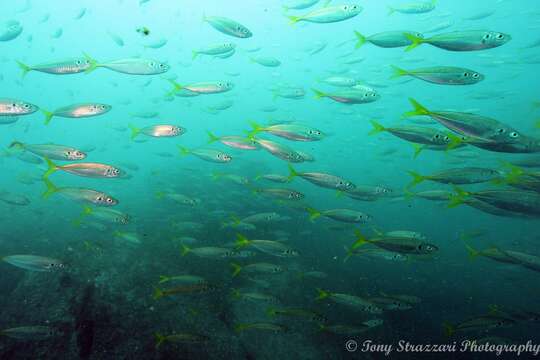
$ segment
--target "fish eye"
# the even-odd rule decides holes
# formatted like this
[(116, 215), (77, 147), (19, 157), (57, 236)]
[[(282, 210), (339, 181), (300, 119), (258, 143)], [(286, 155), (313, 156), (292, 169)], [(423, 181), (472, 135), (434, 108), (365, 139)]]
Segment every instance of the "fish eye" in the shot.
[(505, 132), (505, 129), (504, 128), (500, 128), (496, 130), (497, 132), (501, 134)]
[(479, 78), (479, 74), (477, 73), (475, 73), (471, 76), (473, 76), (473, 78)]
[(80, 60), (76, 60), (75, 64), (76, 62), (76, 65), (81, 65), (81, 61)]
[(468, 77), (469, 75), (470, 74), (466, 72), (464, 73), (463, 74), (464, 77)]
[(110, 198), (107, 198), (106, 201), (107, 203), (111, 203), (114, 201)]
[(504, 35), (499, 33), (499, 34), (496, 35), (496, 38), (499, 39), (499, 40), (504, 38)]
[(516, 138), (520, 135), (516, 132), (512, 132), (509, 134), (511, 136), (509, 137)]

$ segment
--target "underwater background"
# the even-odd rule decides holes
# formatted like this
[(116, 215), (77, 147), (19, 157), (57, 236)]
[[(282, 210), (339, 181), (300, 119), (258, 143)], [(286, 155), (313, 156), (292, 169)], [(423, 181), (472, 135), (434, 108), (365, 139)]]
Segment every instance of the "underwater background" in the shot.
[[(539, 138), (540, 6), (534, 0), (422, 1), (279, 1), (162, 0), (60, 1), (17, 0), (0, 2), (0, 165), (0, 269), (0, 359), (301, 359), (384, 358), (383, 351), (362, 351), (366, 339), (376, 344), (450, 344), (468, 340), (497, 345), (539, 343), (540, 200), (539, 150), (498, 151), (499, 139), (485, 135), (500, 123), (534, 141)], [(512, 38), (500, 46), (473, 51), (451, 51), (428, 43), (416, 44), (405, 32), (423, 33), (423, 39), (467, 30), (496, 32)], [(499, 121), (481, 123), (489, 129), (472, 140), (436, 121), (437, 115), (403, 117), (412, 109), (409, 97), (431, 110), (479, 114)], [(443, 81), (442, 66), (472, 69), (484, 77), (476, 83), (453, 85), (413, 77), (413, 69), (429, 68)], [(429, 353), (392, 351), (390, 358), (494, 358), (495, 351)], [(472, 179), (467, 172), (458, 179), (411, 178), (410, 172), (427, 176), (447, 169), (491, 168), (494, 178)], [(120, 170), (120, 176), (105, 176), (65, 171), (63, 164), (88, 163), (108, 164)], [(30, 145), (55, 144), (85, 153), (84, 160), (53, 159)], [(102, 192), (119, 202), (109, 207), (72, 196), (84, 189)], [(83, 68), (67, 76), (39, 71), (65, 60)], [(403, 45), (389, 48), (369, 42), (371, 35), (390, 31)], [(77, 115), (73, 104), (109, 105), (111, 110), (97, 116)], [(36, 107), (35, 112), (13, 117), (8, 105), (18, 100)], [(450, 143), (432, 145), (417, 127), (432, 129)], [(477, 195), (489, 189), (514, 191), (502, 199)], [(361, 9), (353, 16), (341, 19), (342, 5)], [(442, 191), (436, 202), (420, 196), (427, 190)], [(158, 124), (171, 125), (178, 133), (156, 133)], [(425, 139), (417, 142), (399, 136), (408, 130)], [(118, 59), (133, 59), (121, 68), (111, 65)], [(492, 211), (470, 206), (473, 197)], [(507, 347), (501, 358), (513, 358), (517, 353)], [(462, 45), (477, 38), (458, 38), (450, 40)], [(311, 12), (326, 8), (329, 13), (310, 17)], [(375, 134), (373, 120), (386, 128)], [(43, 124), (47, 113), (55, 114), (49, 124)], [(358, 191), (355, 198), (347, 191), (355, 186)], [(56, 110), (71, 106), (67, 115)], [(230, 145), (223, 136), (236, 136)], [(538, 355), (529, 350), (522, 358)], [(312, 172), (331, 176), (306, 176)], [(527, 209), (517, 206), (529, 200)]]

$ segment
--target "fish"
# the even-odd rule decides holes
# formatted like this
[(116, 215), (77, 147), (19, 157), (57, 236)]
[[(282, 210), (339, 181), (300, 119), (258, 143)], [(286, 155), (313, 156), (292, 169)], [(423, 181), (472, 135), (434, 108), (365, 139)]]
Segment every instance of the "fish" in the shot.
[(50, 74), (57, 75), (67, 75), (83, 73), (90, 67), (90, 63), (87, 59), (83, 58), (76, 58), (72, 59), (33, 65), (27, 65), (20, 61), (16, 61), (19, 67), (22, 71), (22, 77), (24, 78), (29, 72), (34, 71)]
[(395, 136), (407, 141), (420, 144), (431, 145), (450, 145), (452, 138), (449, 134), (439, 130), (423, 126), (403, 126), (385, 127), (376, 121), (371, 119), (370, 123), (373, 125), (373, 130), (369, 132), (369, 135), (375, 135), (384, 132), (388, 132)]
[(455, 193), (451, 198), (448, 207), (454, 207), (463, 204), (469, 204), (470, 198), (481, 202), (486, 203), (496, 208), (508, 211), (522, 214), (534, 217), (540, 216), (540, 193), (530, 191), (509, 189), (493, 190), (484, 190), (475, 192), (469, 191), (465, 191), (456, 186), (454, 187)]
[(424, 43), (449, 51), (473, 51), (484, 50), (498, 47), (503, 45), (511, 40), (511, 35), (495, 31), (479, 30), (472, 30), (468, 31), (458, 31), (440, 34), (427, 38), (421, 38), (411, 34), (404, 34), (413, 43), (404, 50), (409, 51)]
[(230, 263), (233, 269), (232, 276), (235, 277), (241, 272), (246, 273), (251, 273), (272, 274), (281, 274), (285, 270), (281, 266), (268, 263), (254, 263), (242, 266), (236, 263)]
[(0, 117), (7, 116), (18, 116), (29, 115), (34, 113), (39, 110), (39, 107), (30, 103), (24, 101), (8, 98), (0, 98)]
[(330, 85), (338, 87), (352, 87), (356, 85), (360, 85), (360, 81), (357, 80), (353, 78), (347, 77), (336, 76), (332, 76), (319, 80), (319, 81), (327, 84)]
[(168, 40), (164, 38), (160, 38), (146, 43), (143, 45), (145, 49), (146, 48), (158, 49), (164, 47), (168, 42)]
[(272, 90), (273, 94), (273, 98), (274, 100), (279, 97), (281, 98), (292, 99), (296, 100), (303, 99), (305, 95), (305, 92), (303, 88), (291, 86), (285, 86), (287, 87), (282, 87), (275, 89)]
[(407, 187), (410, 188), (426, 180), (447, 184), (463, 185), (464, 184), (474, 184), (492, 181), (501, 177), (501, 173), (499, 171), (487, 168), (477, 167), (464, 167), (445, 170), (429, 175), (422, 175), (413, 171), (407, 171), (412, 176), (413, 180)]
[(195, 284), (200, 284), (207, 283), (207, 281), (202, 277), (193, 275), (183, 274), (182, 275), (172, 276), (168, 276), (160, 275), (159, 278), (159, 284), (162, 284), (168, 282), (174, 282), (186, 285)]
[(288, 329), (284, 326), (279, 324), (269, 323), (258, 322), (256, 323), (242, 323), (236, 324), (234, 328), (236, 332), (240, 333), (241, 332), (247, 330), (262, 330), (274, 332), (286, 332)]
[(410, 76), (432, 83), (442, 85), (473, 85), (485, 79), (484, 75), (473, 70), (457, 67), (440, 66), (436, 67), (422, 68), (411, 70), (406, 70), (393, 66), (394, 74), (391, 78), (398, 78), (404, 76)]
[(1, 116), (0, 114), (0, 125), (8, 125), (16, 123), (19, 120), (18, 116)]
[(263, 195), (274, 198), (280, 200), (293, 200), (297, 201), (302, 199), (306, 196), (304, 194), (295, 190), (288, 189), (284, 188), (258, 188), (253, 190), (254, 193)]
[(114, 224), (126, 225), (130, 223), (131, 217), (127, 214), (115, 209), (107, 208), (93, 208), (89, 206), (85, 205), (81, 214), (80, 218), (75, 221), (76, 225), (80, 224), (85, 217), (90, 216), (95, 219), (101, 221)]
[(148, 126), (143, 128), (138, 128), (131, 124), (129, 124), (131, 131), (131, 139), (135, 139), (139, 134), (142, 134), (151, 137), (173, 137), (180, 136), (186, 133), (186, 129), (175, 125), (164, 125), (166, 124)]
[(110, 165), (99, 163), (75, 163), (63, 165), (57, 165), (49, 159), (45, 157), (49, 169), (44, 173), (43, 178), (48, 178), (52, 174), (59, 170), (82, 177), (101, 178), (117, 178), (126, 175), (121, 169)]
[(220, 163), (227, 163), (231, 162), (233, 158), (229, 155), (225, 153), (218, 150), (210, 149), (196, 149), (190, 150), (184, 147), (177, 145), (180, 151), (180, 156), (184, 156), (192, 154), (203, 160), (211, 162)]
[(339, 335), (344, 335), (351, 336), (358, 335), (374, 327), (379, 326), (383, 324), (383, 320), (377, 319), (371, 319), (373, 320), (366, 321), (356, 326), (337, 324), (339, 325), (330, 325), (320, 324), (320, 331), (328, 332)]
[(141, 241), (138, 234), (134, 232), (125, 232), (116, 230), (113, 234), (114, 237), (117, 238), (121, 239), (127, 242), (134, 244), (139, 244), (142, 242)]
[(33, 255), (11, 255), (0, 258), (1, 260), (14, 266), (22, 269), (32, 271), (43, 272), (58, 271), (64, 269), (66, 265), (62, 261), (46, 257), (39, 256)]
[(234, 84), (230, 82), (226, 81), (215, 81), (194, 83), (186, 85), (182, 85), (172, 80), (168, 80), (173, 84), (174, 88), (171, 93), (177, 94), (180, 91), (188, 91), (192, 93), (201, 94), (214, 94), (228, 92), (234, 88)]
[(30, 199), (23, 195), (15, 194), (0, 190), (0, 201), (1, 201), (8, 204), (18, 206), (26, 206), (30, 204)]
[(338, 22), (353, 18), (362, 12), (363, 8), (356, 4), (342, 4), (344, 5), (329, 6), (323, 7), (312, 11), (306, 14), (298, 16), (287, 15), (287, 17), (291, 22), (292, 25), (302, 21), (316, 23), (331, 23)]
[(251, 126), (254, 129), (248, 134), (248, 138), (252, 138), (260, 132), (264, 132), (290, 140), (297, 141), (317, 141), (323, 139), (325, 136), (322, 131), (302, 124), (278, 124), (266, 126), (262, 126), (254, 122), (250, 122)]
[(265, 56), (256, 56), (254, 57), (250, 57), (250, 61), (254, 63), (256, 63), (266, 67), (277, 67), (281, 65), (281, 61), (273, 57)]
[(358, 211), (347, 209), (334, 209), (321, 211), (310, 207), (306, 208), (310, 215), (310, 220), (312, 221), (321, 216), (323, 216), (337, 221), (349, 223), (365, 223), (371, 221), (372, 217), (369, 215)]
[(357, 239), (351, 248), (353, 250), (368, 243), (385, 250), (404, 254), (419, 255), (429, 255), (435, 253), (439, 248), (435, 245), (428, 242), (422, 239), (417, 239), (412, 237), (390, 236), (382, 235), (382, 236), (369, 239), (365, 238), (357, 229), (355, 232)]
[(48, 158), (52, 160), (64, 160), (62, 161), (71, 160), (71, 161), (78, 160), (82, 160), (86, 158), (87, 154), (82, 151), (72, 147), (62, 145), (48, 144), (25, 144), (21, 142), (17, 141), (13, 141), (8, 148), (16, 148), (24, 150), (32, 153), (39, 156)]
[(189, 333), (176, 333), (164, 336), (160, 333), (156, 332), (155, 334), (156, 342), (156, 346), (155, 344), (156, 349), (162, 346), (162, 344), (168, 342), (172, 343), (187, 344), (193, 344), (206, 343), (211, 340), (209, 336), (199, 334)]
[(167, 289), (161, 289), (156, 287), (154, 290), (154, 294), (153, 296), (154, 300), (158, 300), (164, 297), (167, 297), (173, 295), (178, 295), (195, 294), (206, 293), (216, 289), (216, 287), (212, 285), (205, 283), (200, 284), (196, 284), (182, 285)]
[(453, 325), (447, 322), (443, 323), (444, 330), (446, 337), (451, 337), (455, 334), (458, 333), (474, 331), (474, 332), (485, 331), (492, 329), (502, 328), (507, 327), (514, 325), (516, 321), (512, 319), (501, 316), (495, 315), (486, 315), (472, 318), (457, 324)]
[(336, 303), (344, 305), (354, 309), (372, 314), (380, 314), (384, 311), (379, 306), (363, 297), (341, 293), (334, 293), (321, 289), (317, 289), (318, 295), (317, 300), (329, 299)]
[(398, 12), (404, 14), (421, 14), (433, 11), (435, 9), (437, 0), (433, 0), (429, 1), (422, 1), (407, 3), (395, 6), (388, 6), (388, 15)]
[(20, 22), (19, 22), (15, 20), (8, 20), (3, 23), (0, 27), (0, 41), (10, 41), (15, 39), (22, 33), (23, 29), (23, 27)]
[(308, 172), (298, 173), (289, 163), (289, 175), (288, 180), (291, 181), (298, 176), (318, 186), (326, 188), (338, 190), (345, 191), (353, 190), (356, 186), (350, 181), (337, 176), (325, 173), (312, 172)]
[(227, 146), (238, 149), (245, 150), (257, 150), (260, 148), (253, 141), (246, 137), (236, 136), (222, 136), (218, 137), (209, 131), (207, 131), (208, 137), (209, 138), (208, 142), (209, 144), (218, 141)]
[(274, 296), (258, 292), (253, 292), (247, 291), (243, 292), (237, 289), (232, 289), (232, 297), (235, 299), (240, 299), (249, 301), (253, 301), (257, 303), (266, 303), (275, 304), (280, 301)]
[(354, 31), (357, 41), (356, 46), (356, 50), (368, 42), (376, 46), (384, 48), (395, 48), (408, 46), (414, 43), (405, 35), (409, 34), (413, 35), (417, 38), (424, 38), (423, 34), (413, 31), (388, 31), (374, 34), (370, 36), (366, 36), (357, 31)]
[(269, 140), (258, 138), (250, 137), (251, 140), (259, 145), (264, 149), (274, 156), (282, 160), (295, 163), (304, 162), (304, 159), (298, 152), (286, 145)]
[(48, 326), (35, 325), (33, 326), (24, 326), (0, 330), (0, 335), (7, 336), (14, 339), (23, 340), (42, 340), (54, 337), (59, 336), (60, 332), (56, 329), (52, 327)]
[(315, 99), (329, 98), (337, 102), (349, 105), (360, 104), (364, 104), (374, 102), (380, 99), (380, 95), (374, 90), (370, 88), (362, 88), (360, 89), (353, 87), (350, 89), (333, 92), (326, 93), (322, 91), (316, 89), (312, 89), (315, 94)]
[(236, 252), (228, 248), (220, 247), (205, 247), (191, 248), (184, 244), (182, 244), (182, 256), (186, 256), (187, 254), (191, 253), (199, 257), (205, 258), (218, 259), (222, 259), (226, 258), (235, 257)]
[(47, 187), (46, 191), (41, 196), (46, 199), (56, 193), (68, 199), (78, 202), (86, 203), (91, 205), (108, 207), (117, 205), (119, 201), (106, 193), (90, 189), (71, 187), (56, 187), (49, 179), (43, 179)]
[(300, 10), (308, 8), (313, 6), (319, 2), (321, 0), (291, 0), (284, 4), (283, 7), (285, 11), (293, 9), (296, 10)]
[(299, 256), (299, 252), (295, 249), (289, 247), (280, 242), (268, 240), (251, 240), (241, 234), (237, 234), (237, 238), (236, 245), (237, 249), (239, 249), (250, 246), (260, 251), (269, 255), (280, 257), (286, 257), (286, 258)]
[(41, 108), (41, 112), (45, 115), (44, 121), (47, 126), (49, 124), (53, 117), (76, 118), (82, 118), (98, 116), (103, 115), (109, 112), (112, 108), (112, 106), (106, 104), (94, 103), (81, 103), (77, 104), (74, 104), (59, 108), (53, 111), (49, 111)]
[(132, 58), (122, 59), (101, 63), (91, 57), (87, 54), (84, 54), (86, 60), (89, 62), (90, 66), (85, 71), (86, 75), (99, 68), (105, 68), (116, 72), (133, 75), (156, 75), (166, 73), (171, 67), (165, 63), (150, 59), (138, 58)]
[(208, 16), (203, 15), (202, 21), (208, 23), (215, 29), (227, 35), (239, 38), (249, 38), (253, 36), (253, 34), (248, 28), (241, 24), (231, 19), (224, 17), (212, 16), (206, 17)]
[(227, 43), (214, 44), (197, 50), (193, 50), (192, 53), (192, 59), (196, 59), (200, 54), (207, 55), (212, 55), (212, 56), (225, 54), (235, 50), (236, 46), (234, 43), (227, 42)]
[(355, 249), (349, 248), (345, 246), (344, 248), (347, 254), (343, 261), (347, 262), (351, 256), (366, 256), (372, 258), (387, 260), (387, 261), (404, 262), (409, 260), (409, 257), (407, 255), (395, 252), (388, 251), (383, 249), (376, 248), (372, 249)]
[(289, 182), (289, 178), (287, 176), (276, 174), (265, 174), (263, 175), (258, 175), (256, 178), (256, 180), (262, 179), (267, 180), (272, 182), (281, 183), (285, 183)]
[[(124, 46), (124, 42), (122, 38), (116, 34), (110, 31), (107, 31), (107, 33), (117, 46), (122, 47)], [(90, 66), (90, 63), (87, 59), (86, 61)]]

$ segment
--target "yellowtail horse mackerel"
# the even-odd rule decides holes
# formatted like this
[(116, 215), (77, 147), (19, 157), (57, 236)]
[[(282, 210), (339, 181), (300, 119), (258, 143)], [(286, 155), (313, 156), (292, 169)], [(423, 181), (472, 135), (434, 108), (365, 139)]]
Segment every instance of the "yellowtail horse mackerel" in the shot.
[[(495, 119), (470, 113), (447, 111), (430, 111), (414, 99), (410, 98), (409, 100), (413, 106), (414, 110), (405, 113), (403, 117), (419, 116), (423, 115), (428, 116), (442, 125), (453, 131), (470, 139), (465, 140), (466, 143), (486, 150), (497, 152), (520, 153), (527, 153), (540, 152), (540, 139), (527, 136), (522, 134), (510, 126), (503, 123)], [(465, 141), (458, 136), (455, 140), (459, 143)]]

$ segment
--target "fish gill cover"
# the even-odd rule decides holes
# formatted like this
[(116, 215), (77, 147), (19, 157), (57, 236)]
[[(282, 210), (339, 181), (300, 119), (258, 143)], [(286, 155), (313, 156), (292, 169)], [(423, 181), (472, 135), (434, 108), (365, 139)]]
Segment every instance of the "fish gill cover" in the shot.
[[(538, 91), (540, 55), (540, 5), (535, 1), (384, 0), (380, 1), (299, 0), (248, 1), (188, 0), (39, 1), (17, 0), (0, 3), (0, 212), (0, 306), (0, 359), (340, 359), (352, 356), (415, 359), (424, 351), (429, 358), (481, 358), (538, 355), (540, 246), (540, 96)], [(434, 344), (447, 344), (445, 351), (435, 353)]]

